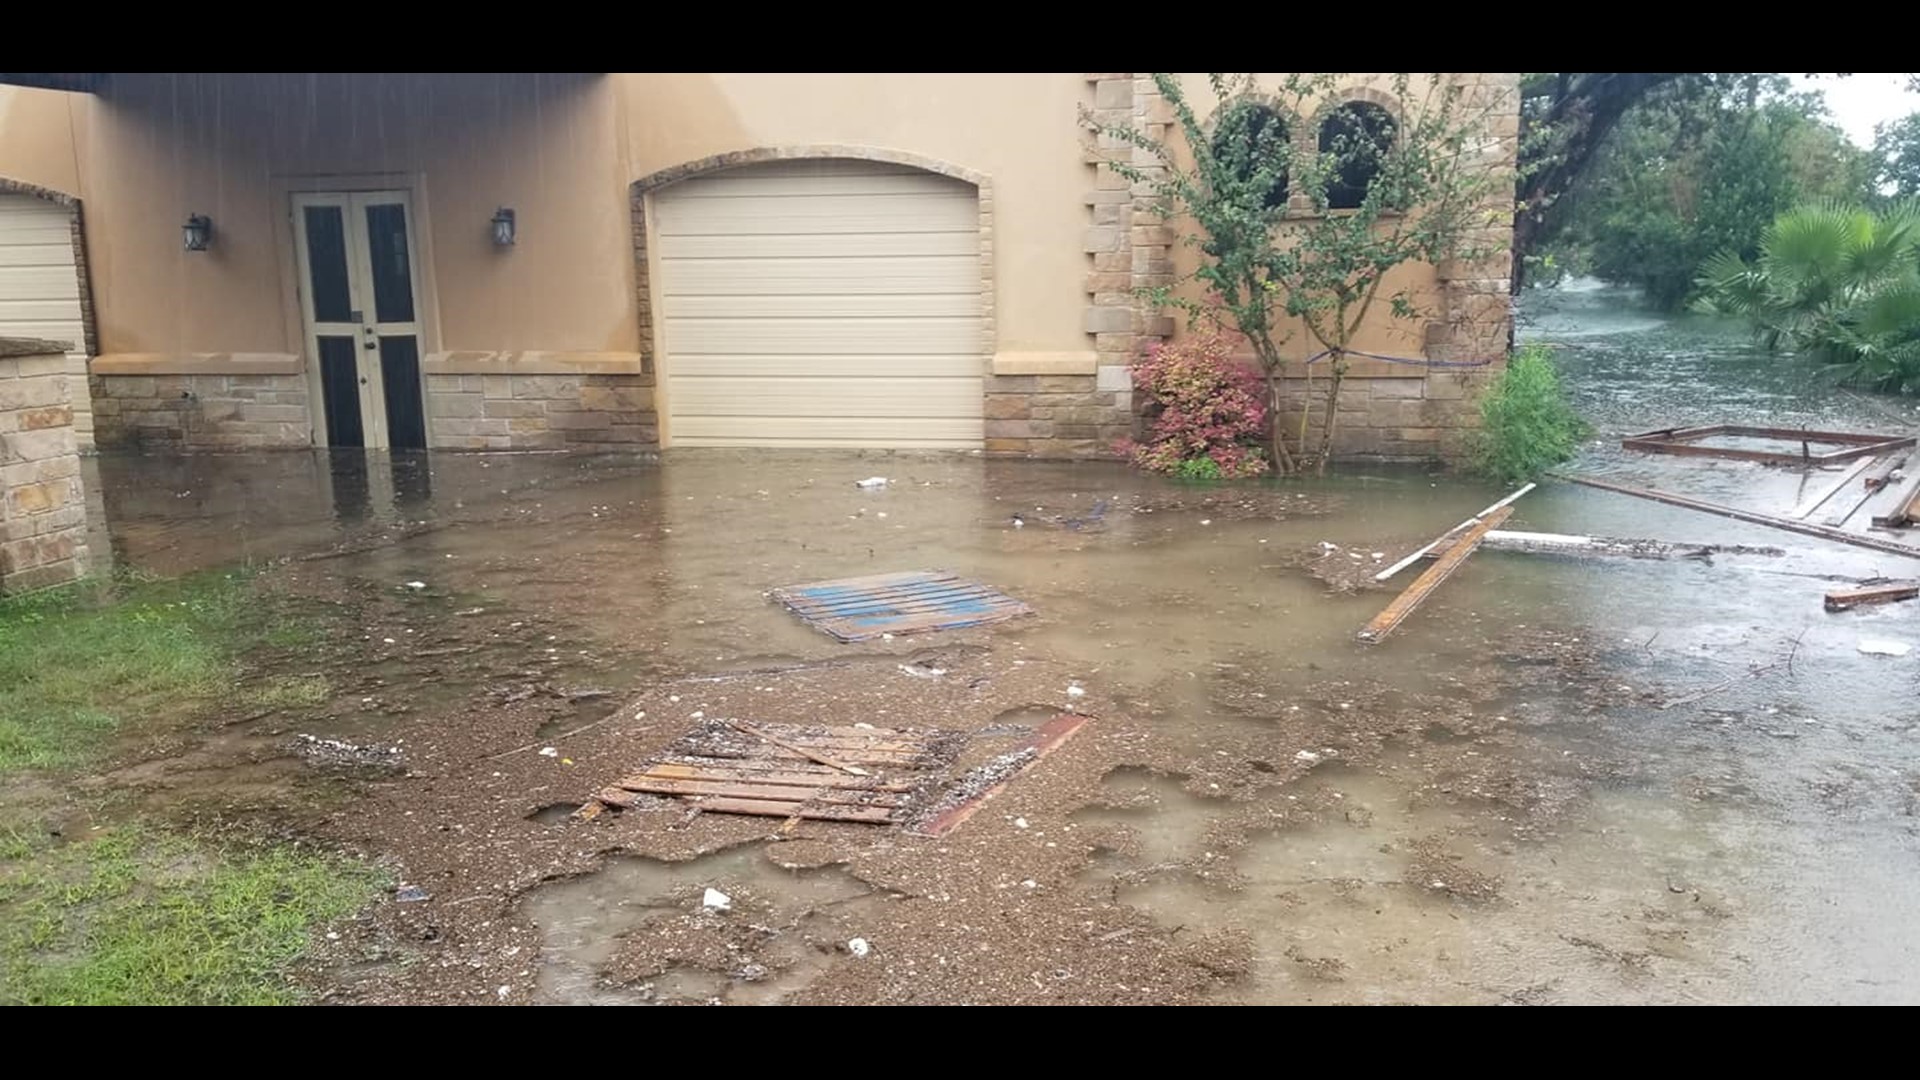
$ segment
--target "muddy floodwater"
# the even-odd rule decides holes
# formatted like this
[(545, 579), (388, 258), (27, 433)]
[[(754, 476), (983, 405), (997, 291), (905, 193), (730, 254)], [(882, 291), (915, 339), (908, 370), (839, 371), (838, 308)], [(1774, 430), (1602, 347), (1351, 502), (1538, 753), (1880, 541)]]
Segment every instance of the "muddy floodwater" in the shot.
[[(1863, 638), (1920, 644), (1920, 604), (1826, 614), (1820, 596), (1838, 578), (1920, 575), (1910, 561), (1553, 482), (1520, 501), (1508, 529), (1782, 546), (1784, 557), (1583, 561), (1482, 550), (1384, 644), (1353, 637), (1394, 593), (1352, 584), (1504, 494), (1499, 488), (1417, 468), (1350, 466), (1323, 483), (1191, 486), (1140, 476), (1117, 465), (987, 461), (964, 455), (702, 450), (648, 458), (541, 455), (104, 457), (95, 462), (105, 543), (118, 566), (168, 574), (244, 564), (263, 569), (261, 587), (353, 606), (329, 657), (336, 698), (321, 709), (223, 723), (106, 774), (159, 809), (266, 819), (378, 860), (427, 899), (385, 898), (324, 949), (311, 979), (330, 1000), (522, 1002), (1920, 1003), (1920, 656), (1864, 655)], [(705, 716), (960, 729), (990, 755), (1006, 736), (1068, 707), (1097, 719), (941, 842), (871, 826), (698, 815), (667, 799), (585, 823), (567, 813)], [(1779, 514), (1835, 474), (1621, 453), (1620, 433), (1705, 421), (1909, 431), (1911, 406), (1834, 390), (1805, 369), (1759, 356), (1726, 327), (1646, 315), (1610, 291), (1576, 287), (1529, 299), (1528, 336), (1556, 343), (1577, 402), (1598, 432), (1576, 469)], [(768, 589), (822, 579), (929, 567), (956, 571), (1027, 601), (1037, 615), (992, 627), (841, 646), (771, 604)], [(395, 763), (302, 752), (298, 736), (397, 750)]]

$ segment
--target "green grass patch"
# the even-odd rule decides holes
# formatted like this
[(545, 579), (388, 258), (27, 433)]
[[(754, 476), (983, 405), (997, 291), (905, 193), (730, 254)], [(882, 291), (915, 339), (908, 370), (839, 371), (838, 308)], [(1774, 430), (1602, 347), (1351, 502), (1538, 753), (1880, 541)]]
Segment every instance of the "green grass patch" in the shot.
[(383, 884), (377, 873), (357, 862), (285, 845), (257, 845), (229, 848), (134, 827), (103, 831), (84, 841), (48, 848), (18, 834), (0, 838), (0, 1004), (88, 1004), (267, 1005), (296, 1003), (300, 997), (287, 974), (308, 948), (315, 928), (364, 906)]
[(239, 695), (239, 655), (253, 645), (300, 644), (316, 633), (307, 624), (255, 596), (244, 576), (210, 574), (172, 581), (140, 580), (85, 584), (0, 600), (0, 772), (69, 767), (87, 760), (122, 724), (138, 719), (170, 720), (190, 716), (216, 700), (257, 698), (260, 709), (314, 704), (326, 697), (325, 681), (308, 678), (278, 679)]
[(1550, 353), (1544, 346), (1528, 345), (1514, 355), (1481, 400), (1482, 424), (1473, 444), (1473, 461), (1477, 472), (1513, 484), (1536, 479), (1548, 469), (1571, 459), (1590, 429), (1568, 404)]

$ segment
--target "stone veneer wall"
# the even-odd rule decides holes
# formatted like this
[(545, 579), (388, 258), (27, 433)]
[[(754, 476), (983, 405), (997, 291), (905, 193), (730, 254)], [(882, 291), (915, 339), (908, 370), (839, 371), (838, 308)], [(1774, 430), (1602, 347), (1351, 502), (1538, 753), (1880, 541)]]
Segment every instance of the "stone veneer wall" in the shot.
[(652, 376), (635, 372), (617, 373), (485, 374), (427, 374), (427, 403), (430, 440), (435, 447), (479, 449), (545, 449), (630, 450), (658, 443), (658, 423), (654, 410)]
[(70, 404), (65, 343), (22, 339), (0, 339), (0, 593), (22, 591), (71, 581), (84, 573), (87, 565), (86, 508)]
[(102, 448), (146, 448), (176, 450), (233, 450), (309, 447), (314, 417), (310, 409), (308, 383), (304, 374), (99, 374), (92, 377), (95, 444)]

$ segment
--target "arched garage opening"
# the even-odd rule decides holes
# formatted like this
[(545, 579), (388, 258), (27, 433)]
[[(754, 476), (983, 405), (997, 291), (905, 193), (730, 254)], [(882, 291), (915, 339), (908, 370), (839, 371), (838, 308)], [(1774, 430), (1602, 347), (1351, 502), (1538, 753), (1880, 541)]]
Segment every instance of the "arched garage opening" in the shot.
[(978, 448), (983, 442), (988, 309), (979, 184), (896, 161), (806, 155), (740, 163), (736, 154), (722, 166), (650, 184), (650, 298), (668, 444), (679, 446)]
[(93, 427), (87, 380), (87, 360), (93, 348), (79, 201), (70, 195), (0, 177), (0, 337), (38, 338), (68, 342), (68, 391), (74, 414), (74, 430), (81, 447), (92, 447)]

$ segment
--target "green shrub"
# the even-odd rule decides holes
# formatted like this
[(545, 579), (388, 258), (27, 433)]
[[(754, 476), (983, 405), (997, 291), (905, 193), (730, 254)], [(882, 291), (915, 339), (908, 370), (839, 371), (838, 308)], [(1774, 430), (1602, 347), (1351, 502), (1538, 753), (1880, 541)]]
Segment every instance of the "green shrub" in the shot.
[(1537, 478), (1544, 471), (1571, 458), (1589, 429), (1566, 401), (1551, 355), (1544, 346), (1530, 345), (1518, 351), (1481, 400), (1482, 425), (1474, 445), (1473, 464), (1479, 472), (1496, 479), (1517, 483)]

